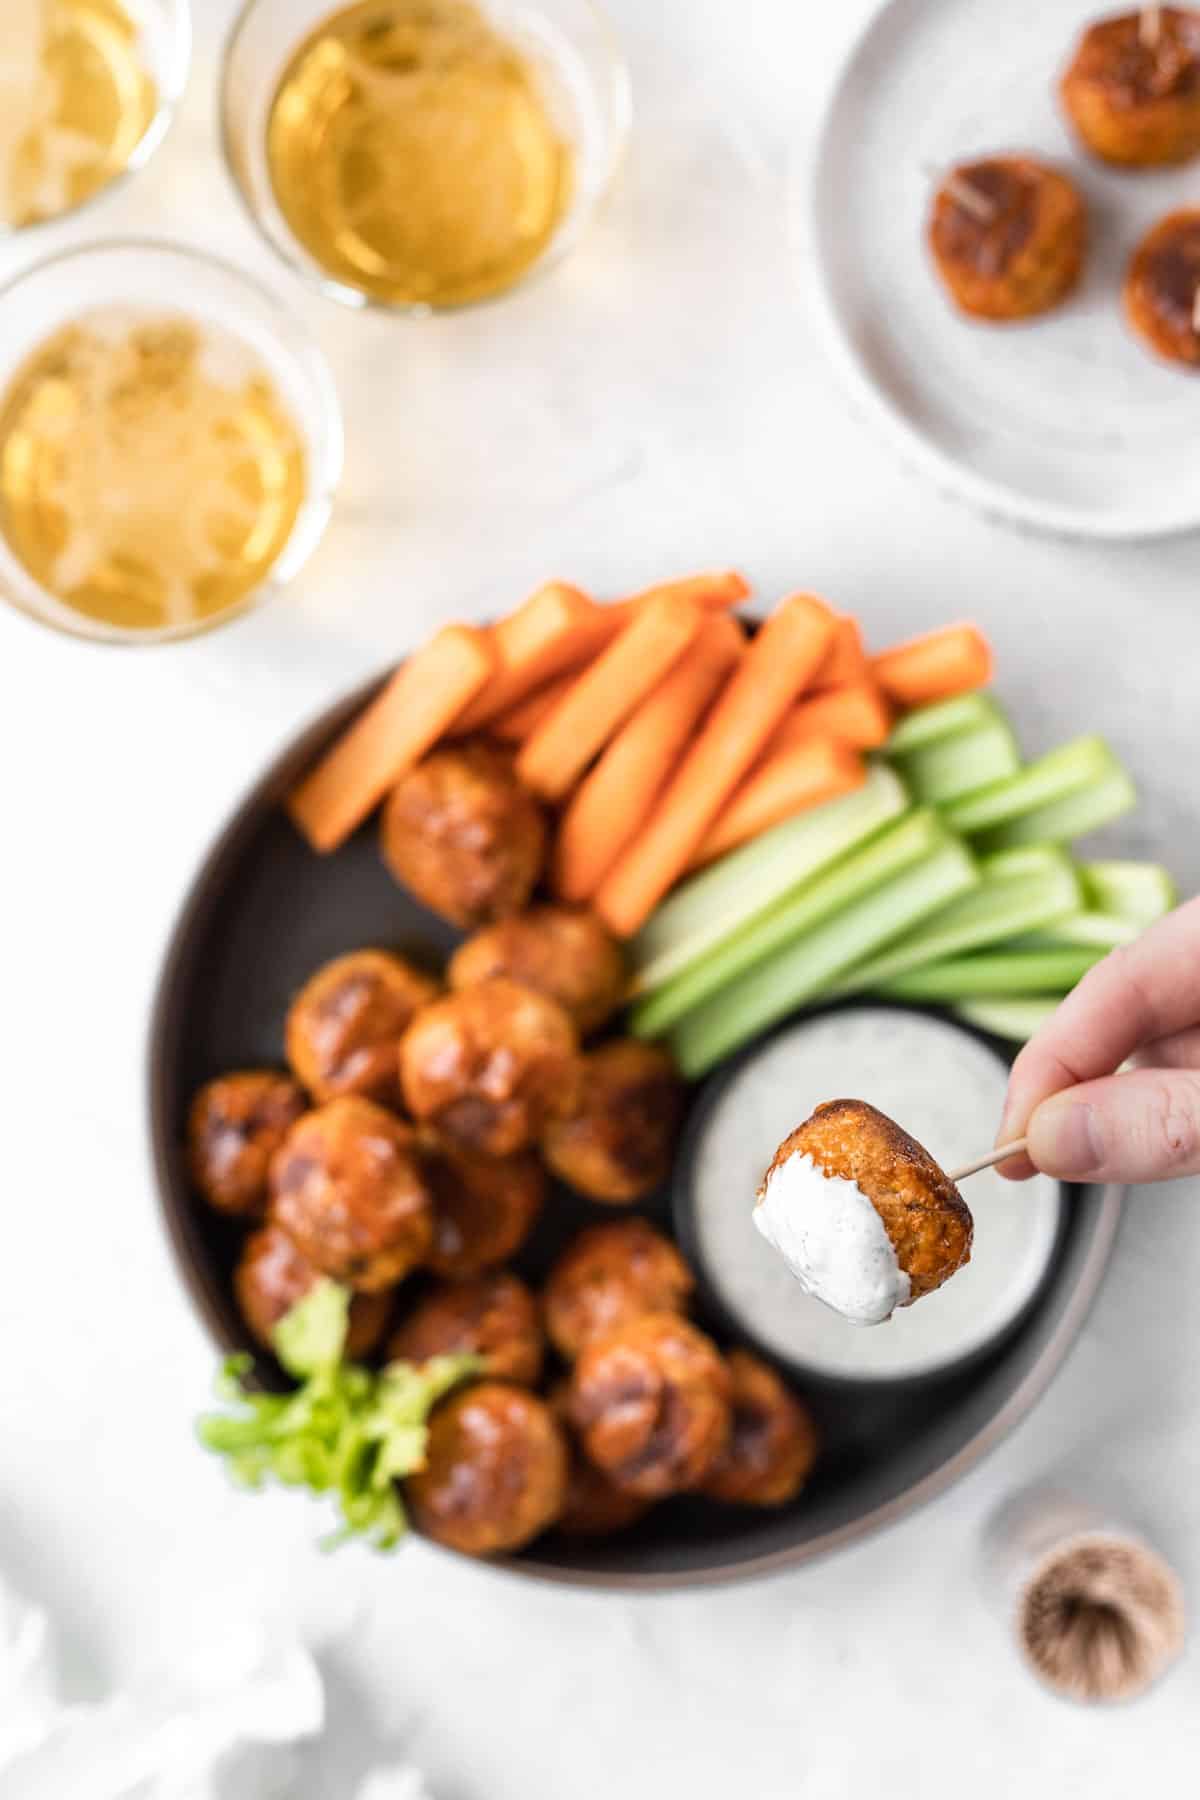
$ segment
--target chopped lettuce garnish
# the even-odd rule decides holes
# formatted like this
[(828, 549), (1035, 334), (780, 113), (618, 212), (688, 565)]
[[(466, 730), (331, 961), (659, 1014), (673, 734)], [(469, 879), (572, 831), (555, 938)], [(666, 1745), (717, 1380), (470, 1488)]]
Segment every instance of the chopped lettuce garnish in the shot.
[(254, 1490), (270, 1482), (333, 1496), (342, 1520), (339, 1529), (323, 1542), (328, 1548), (362, 1536), (378, 1551), (392, 1550), (408, 1527), (397, 1481), (423, 1467), (429, 1414), (436, 1402), (462, 1381), (481, 1372), (480, 1358), (469, 1356), (439, 1357), (421, 1366), (396, 1362), (377, 1372), (344, 1359), (350, 1297), (345, 1288), (328, 1280), (320, 1282), (282, 1318), (273, 1336), (278, 1360), (299, 1385), (287, 1395), (261, 1392), (249, 1385), (253, 1359), (246, 1355), (228, 1357), (218, 1377), (217, 1394), (233, 1410), (206, 1415), (197, 1423), (201, 1443), (224, 1458), (233, 1480)]

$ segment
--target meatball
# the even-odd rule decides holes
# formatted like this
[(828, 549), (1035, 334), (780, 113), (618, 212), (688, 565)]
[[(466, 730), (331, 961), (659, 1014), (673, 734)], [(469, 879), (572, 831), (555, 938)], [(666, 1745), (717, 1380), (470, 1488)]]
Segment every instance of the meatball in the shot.
[[(268, 1350), (272, 1349), (274, 1328), (293, 1305), (303, 1298), (321, 1277), (321, 1272), (306, 1260), (288, 1236), (276, 1226), (270, 1224), (253, 1233), (246, 1242), (233, 1276), (234, 1292), (244, 1321), (254, 1338)], [(349, 1306), (346, 1356), (359, 1360), (375, 1349), (387, 1325), (393, 1303), (390, 1293), (352, 1295)]]
[(533, 1387), (539, 1378), (543, 1357), (543, 1337), (533, 1296), (521, 1281), (505, 1271), (493, 1271), (466, 1282), (440, 1282), (422, 1298), (394, 1332), (388, 1346), (389, 1359), (421, 1363), (442, 1355), (476, 1355), (484, 1359), (487, 1373), (495, 1378)]
[(577, 1032), (560, 1005), (510, 981), (497, 979), (449, 996), (426, 1009), (411, 1026), (400, 1050), (402, 1089), (409, 1111), (459, 1149), (496, 1158), (514, 1154), (535, 1142), (547, 1122), (575, 1104), (580, 1073)]
[(1181, 163), (1200, 153), (1200, 12), (1165, 6), (1141, 9), (1099, 21), (1086, 30), (1060, 83), (1060, 98), (1072, 126), (1087, 150), (1108, 163), (1131, 167), (1149, 167)]
[(561, 1512), (566, 1492), (568, 1455), (564, 1435), (545, 1402), (524, 1389), (489, 1380), (457, 1392), (437, 1406), (431, 1418), (424, 1468), (405, 1482), (406, 1494), (416, 1528), (436, 1541), (464, 1553), (479, 1556), (517, 1550), (548, 1528)]
[(467, 1278), (511, 1258), (525, 1241), (541, 1212), (546, 1186), (545, 1169), (534, 1155), (527, 1153), (497, 1160), (462, 1152), (431, 1137), (422, 1144), (422, 1171), (433, 1202), (433, 1246), (424, 1260), (437, 1274), (454, 1279)]
[(1083, 267), (1087, 235), (1086, 207), (1076, 187), (1059, 171), (1024, 156), (1002, 156), (960, 165), (941, 183), (934, 197), (928, 225), (928, 240), (937, 272), (956, 305), (969, 316), (994, 321), (1021, 320), (1053, 309), (1074, 289)]
[(593, 1199), (610, 1204), (629, 1204), (648, 1196), (668, 1179), (685, 1104), (685, 1090), (674, 1063), (665, 1049), (633, 1040), (614, 1040), (585, 1055), (576, 1105), (548, 1123), (542, 1138), (542, 1151), (552, 1171), (571, 1187)]
[(320, 1103), (353, 1092), (395, 1109), (400, 1103), (398, 1052), (400, 1041), (416, 1013), (439, 995), (439, 984), (400, 957), (383, 951), (366, 949), (341, 956), (318, 970), (296, 997), (287, 1016), (285, 1031), (287, 1059), (301, 1083)]
[(611, 1535), (631, 1527), (650, 1510), (651, 1501), (620, 1488), (585, 1456), (571, 1422), (569, 1412), (569, 1382), (561, 1381), (548, 1395), (548, 1404), (566, 1434), (569, 1458), (567, 1490), (563, 1509), (557, 1521), (557, 1528), (569, 1537), (596, 1538)]
[(288, 1076), (267, 1070), (237, 1072), (211, 1081), (197, 1093), (190, 1110), (187, 1133), (188, 1160), (192, 1181), (205, 1200), (219, 1211), (236, 1217), (258, 1218), (266, 1206), (269, 1162), (292, 1126), (308, 1108), (304, 1094)]
[(808, 1410), (791, 1392), (773, 1368), (751, 1353), (737, 1348), (726, 1357), (733, 1385), (733, 1424), (727, 1448), (705, 1479), (702, 1490), (710, 1497), (723, 1502), (747, 1506), (772, 1507), (786, 1504), (803, 1488), (819, 1450), (816, 1424)]
[(957, 1189), (925, 1149), (887, 1117), (862, 1101), (842, 1099), (823, 1104), (780, 1145), (759, 1189), (754, 1218), (761, 1233), (779, 1250), (806, 1290), (854, 1322), (865, 1325), (881, 1323), (896, 1309), (934, 1291), (970, 1260), (973, 1218)]
[(448, 968), (449, 985), (458, 990), (501, 976), (542, 993), (557, 1001), (572, 1017), (582, 1036), (597, 1030), (621, 1006), (627, 981), (624, 960), (619, 946), (593, 913), (572, 908), (544, 905), (502, 921), (476, 934), (455, 953)]
[(732, 1378), (711, 1340), (675, 1314), (645, 1314), (585, 1346), (571, 1376), (569, 1411), (587, 1457), (625, 1491), (653, 1499), (698, 1487), (724, 1452), (730, 1433)]
[(558, 1259), (549, 1276), (543, 1294), (543, 1312), (547, 1332), (556, 1349), (568, 1360), (572, 1360), (589, 1340), (608, 1333), (645, 1313), (685, 1313), (695, 1282), (676, 1246), (641, 1218), (631, 1218), (587, 1228), (576, 1237)]
[(371, 1101), (346, 1095), (308, 1114), (294, 1126), (273, 1161), (271, 1171), (269, 1217), (292, 1238), (303, 1255), (321, 1271), (362, 1291), (373, 1292), (392, 1286), (426, 1257), (432, 1241), (432, 1203), (421, 1173), (414, 1134), (411, 1129)]
[(1125, 310), (1131, 326), (1154, 353), (1170, 361), (1192, 368), (1200, 366), (1200, 209), (1175, 211), (1158, 223), (1141, 242), (1131, 260), (1123, 287)]
[(491, 743), (469, 741), (435, 751), (400, 781), (384, 806), (381, 829), (381, 851), (392, 876), (430, 910), (462, 929), (472, 929), (521, 910), (527, 904), (541, 874), (546, 854), (546, 821), (537, 800), (519, 783), (509, 756)]

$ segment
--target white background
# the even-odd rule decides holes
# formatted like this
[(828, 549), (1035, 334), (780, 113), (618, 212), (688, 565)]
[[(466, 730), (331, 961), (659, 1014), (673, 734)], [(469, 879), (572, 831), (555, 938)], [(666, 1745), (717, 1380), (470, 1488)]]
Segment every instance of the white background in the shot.
[(1105, 1716), (1056, 1705), (1028, 1680), (978, 1592), (979, 1531), (998, 1500), (1047, 1474), (1101, 1495), (1116, 1484), (1198, 1593), (1200, 1189), (1184, 1183), (1135, 1197), (1104, 1296), (1053, 1393), (999, 1452), (943, 1500), (893, 1532), (823, 1566), (757, 1586), (648, 1600), (541, 1591), (412, 1548), (393, 1562), (316, 1555), (312, 1512), (289, 1498), (240, 1499), (192, 1444), (191, 1419), (206, 1400), (214, 1355), (185, 1303), (159, 1232), (145, 1151), (143, 1040), (155, 969), (175, 907), (204, 845), (257, 767), (314, 709), (446, 618), (494, 612), (554, 573), (609, 594), (707, 563), (743, 565), (766, 598), (803, 583), (862, 615), (878, 642), (969, 613), (995, 638), (1002, 690), (1031, 749), (1086, 728), (1104, 731), (1139, 776), (1144, 806), (1117, 842), (1170, 860), (1187, 892), (1200, 886), (1194, 791), (1199, 625), (1195, 541), (1114, 550), (1020, 537), (917, 485), (850, 413), (823, 366), (789, 264), (783, 219), (788, 153), (808, 133), (861, 6), (848, 0), (609, 0), (632, 64), (639, 116), (626, 175), (601, 225), (560, 273), (500, 307), (419, 323), (347, 315), (305, 292), (262, 250), (234, 202), (214, 149), (215, 63), (231, 0), (200, 0), (198, 59), (183, 119), (153, 167), (87, 217), (0, 252), (0, 273), (65, 243), (121, 232), (163, 233), (218, 249), (289, 291), (331, 357), (345, 405), (351, 454), (333, 530), (300, 586), (255, 616), (195, 644), (158, 652), (101, 651), (51, 635), (0, 609), (2, 1262), (0, 1305), (0, 1565), (61, 1618), (72, 1691), (91, 1694), (184, 1657), (198, 1644), (334, 1609), (351, 1624), (331, 1657), (335, 1740), (303, 1794), (333, 1800), (374, 1744), (403, 1743), (428, 1767), (439, 1800), (604, 1800), (832, 1797), (1030, 1792), (1125, 1796), (1150, 1777), (1166, 1793), (1193, 1782), (1200, 1739), (1196, 1654), (1145, 1704)]

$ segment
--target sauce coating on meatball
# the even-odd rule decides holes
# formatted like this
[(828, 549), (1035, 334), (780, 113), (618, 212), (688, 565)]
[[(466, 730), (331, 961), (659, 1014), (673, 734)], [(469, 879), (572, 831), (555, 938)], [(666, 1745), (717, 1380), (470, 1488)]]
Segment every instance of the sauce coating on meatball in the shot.
[(345, 1094), (358, 1094), (392, 1108), (400, 1106), (398, 1056), (400, 1041), (418, 1011), (439, 996), (440, 984), (398, 955), (368, 948), (339, 957), (315, 972), (294, 1000), (285, 1023), (286, 1056), (301, 1083), (320, 1103)]
[(653, 1193), (669, 1176), (685, 1103), (685, 1087), (667, 1050), (631, 1039), (607, 1042), (584, 1056), (577, 1102), (572, 1109), (549, 1122), (542, 1136), (542, 1150), (549, 1167), (568, 1185), (595, 1200), (616, 1205), (628, 1205)]
[(476, 1355), (483, 1358), (490, 1376), (532, 1387), (540, 1376), (543, 1357), (543, 1337), (533, 1296), (523, 1282), (506, 1271), (493, 1271), (468, 1281), (438, 1283), (414, 1306), (389, 1339), (388, 1358), (420, 1364), (442, 1355)]
[(458, 990), (501, 976), (542, 993), (561, 1004), (584, 1037), (601, 1027), (621, 1006), (627, 981), (624, 959), (618, 943), (593, 913), (573, 907), (540, 905), (480, 931), (459, 948), (451, 960), (447, 974), (450, 987)]
[(568, 1457), (564, 1435), (546, 1403), (524, 1389), (490, 1380), (453, 1394), (436, 1409), (430, 1421), (425, 1468), (405, 1482), (406, 1495), (416, 1528), (434, 1540), (466, 1554), (480, 1556), (518, 1550), (549, 1527), (561, 1513), (566, 1493)]
[(1045, 312), (1060, 303), (1076, 285), (1084, 264), (1087, 230), (1086, 208), (1077, 189), (1061, 172), (1027, 157), (1005, 156), (961, 164), (941, 184), (934, 195), (928, 226), (928, 241), (938, 275), (958, 308), (973, 317), (995, 321), (1023, 319)]
[(430, 1133), (421, 1142), (422, 1170), (433, 1204), (433, 1241), (425, 1265), (440, 1275), (460, 1281), (508, 1260), (522, 1247), (541, 1213), (546, 1187), (545, 1169), (531, 1152), (495, 1159), (466, 1153), (444, 1144)]
[(1099, 159), (1123, 167), (1148, 167), (1178, 164), (1200, 153), (1200, 12), (1166, 6), (1138, 10), (1098, 21), (1085, 31), (1060, 84), (1060, 97), (1070, 123), (1086, 148)]
[[(309, 1293), (322, 1276), (278, 1226), (268, 1225), (253, 1233), (247, 1240), (234, 1273), (234, 1289), (241, 1314), (256, 1342), (272, 1351), (274, 1330), (286, 1313)], [(352, 1359), (363, 1359), (378, 1345), (391, 1315), (392, 1295), (356, 1293), (350, 1299), (345, 1354)]]
[(578, 1355), (586, 1343), (646, 1313), (686, 1312), (694, 1286), (692, 1275), (676, 1246), (642, 1218), (630, 1218), (590, 1227), (580, 1232), (561, 1254), (550, 1273), (543, 1292), (543, 1310), (547, 1332), (557, 1351), (569, 1361)]
[(768, 1507), (783, 1505), (795, 1497), (807, 1480), (818, 1453), (819, 1438), (813, 1416), (769, 1365), (747, 1350), (735, 1349), (726, 1358), (732, 1381), (732, 1428), (727, 1447), (704, 1481), (703, 1491), (710, 1497), (731, 1504)]
[(289, 1077), (269, 1070), (235, 1072), (210, 1082), (195, 1096), (189, 1113), (187, 1141), (189, 1167), (193, 1183), (207, 1202), (219, 1211), (237, 1217), (258, 1218), (266, 1206), (270, 1161), (293, 1125), (307, 1109), (306, 1096)]

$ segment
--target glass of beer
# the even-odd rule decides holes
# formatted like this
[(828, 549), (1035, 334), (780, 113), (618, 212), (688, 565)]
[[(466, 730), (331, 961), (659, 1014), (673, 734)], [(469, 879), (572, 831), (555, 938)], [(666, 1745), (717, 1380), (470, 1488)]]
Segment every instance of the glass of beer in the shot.
[(41, 622), (97, 642), (146, 645), (188, 637), (230, 619), (295, 576), (318, 541), (328, 519), (342, 461), (342, 433), (335, 383), (316, 345), (280, 302), (248, 278), (210, 256), (159, 243), (130, 241), (92, 246), (50, 258), (0, 290), (0, 595)]
[(460, 306), (496, 297), (559, 261), (578, 242), (615, 172), (628, 128), (630, 104), (627, 72), (604, 19), (587, 0), (248, 0), (227, 45), (222, 98), (223, 145), (236, 186), (270, 245), (328, 295), (347, 304), (417, 312)]
[(53, 220), (85, 204), (121, 178), (143, 166), (164, 138), (186, 84), (192, 50), (188, 0), (0, 0), (0, 236)]

